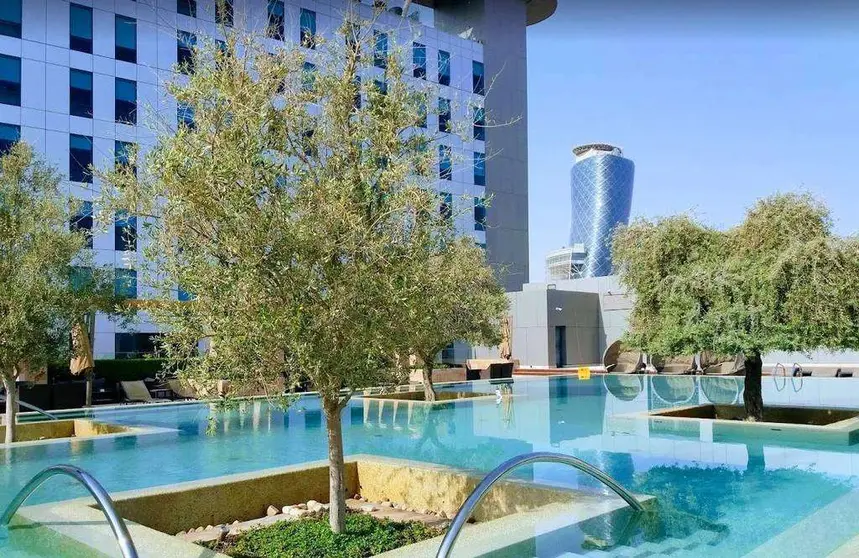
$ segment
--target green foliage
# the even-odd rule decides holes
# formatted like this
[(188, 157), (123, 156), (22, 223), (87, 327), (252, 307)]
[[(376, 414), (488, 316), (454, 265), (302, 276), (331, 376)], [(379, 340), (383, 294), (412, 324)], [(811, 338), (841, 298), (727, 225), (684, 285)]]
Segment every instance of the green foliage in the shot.
[[(402, 78), (402, 60), (392, 55), (388, 65), (387, 95), (380, 94), (370, 80), (357, 80), (364, 67), (372, 66), (372, 27), (361, 23), (342, 28), (357, 40), (355, 48), (338, 40), (321, 45), (312, 56), (316, 69), (312, 87), (306, 85), (304, 64), (309, 54), (296, 45), (271, 54), (252, 37), (229, 35), (224, 50), (206, 42), (197, 53), (194, 74), (170, 84), (170, 93), (193, 109), (196, 125), (160, 135), (156, 147), (139, 163), (139, 179), (125, 168), (103, 173), (117, 188), (108, 201), (111, 207), (144, 216), (151, 241), (144, 250), (153, 265), (144, 280), (167, 298), (178, 284), (195, 296), (191, 303), (154, 305), (147, 310), (165, 327), (166, 356), (181, 365), (185, 374), (204, 381), (227, 379), (238, 385), (276, 390), (284, 376), (288, 387), (307, 377), (324, 399), (346, 405), (340, 390), (391, 383), (399, 379), (392, 368), (381, 365), (403, 345), (404, 312), (419, 286), (402, 278), (413, 268), (416, 244), (410, 233), (418, 215), (437, 213), (435, 153), (426, 147), (431, 138), (413, 129), (431, 93)], [(208, 339), (213, 350), (197, 354), (197, 340)], [(357, 94), (365, 97), (359, 108), (353, 104)]]
[(410, 544), (441, 535), (444, 531), (416, 522), (396, 522), (374, 518), (368, 515), (355, 513), (346, 515), (346, 531), (341, 534), (334, 534), (328, 527), (325, 519), (305, 519), (281, 522), (247, 532), (227, 541), (226, 545), (210, 544), (210, 548), (236, 557), (249, 558), (360, 558), (372, 556)]
[[(411, 283), (414, 296), (406, 304), (404, 310), (404, 322), (407, 326), (406, 339), (408, 351), (420, 357), (430, 374), (424, 377), (430, 382), (434, 358), (445, 346), (456, 341), (493, 346), (501, 342), (501, 322), (508, 309), (508, 300), (493, 271), (486, 261), (484, 251), (475, 245), (470, 238), (449, 238), (438, 233), (440, 226), (431, 226), (416, 254), (414, 265), (404, 276), (404, 280)], [(426, 386), (429, 394), (432, 386)]]
[(58, 187), (60, 179), (56, 172), (34, 156), (32, 149), (24, 143), (17, 143), (0, 161), (0, 294), (0, 374), (13, 379), (21, 367), (38, 368), (67, 355), (65, 341), (73, 316), (70, 310), (72, 261), (85, 243), (82, 235), (69, 231), (70, 201), (62, 197)]
[[(69, 225), (76, 203), (60, 194), (60, 177), (55, 170), (36, 157), (28, 144), (18, 142), (0, 160), (0, 376), (9, 395), (14, 398), (16, 394), (15, 380), (25, 375), (25, 371), (37, 371), (70, 356), (69, 338), (72, 326), (98, 311), (114, 312), (112, 271), (93, 265), (91, 252), (83, 251), (86, 241), (83, 231), (71, 230)], [(6, 407), (8, 420), (14, 425), (14, 404)], [(14, 428), (8, 428), (6, 442), (14, 440)]]
[[(108, 209), (136, 214), (144, 221), (149, 242), (143, 247), (151, 268), (137, 271), (165, 299), (146, 308), (164, 328), (164, 355), (189, 378), (208, 386), (220, 379), (229, 380), (236, 391), (261, 390), (274, 395), (308, 380), (320, 394), (329, 430), (329, 459), (337, 473), (331, 475), (332, 525), (339, 530), (345, 503), (338, 482), (342, 482), (342, 441), (338, 418), (355, 388), (399, 382), (405, 370), (389, 364), (396, 352), (407, 345), (405, 310), (420, 295), (421, 283), (411, 280), (426, 235), (449, 235), (450, 224), (426, 216), (438, 213), (438, 160), (432, 137), (420, 126), (425, 108), (439, 97), (434, 85), (404, 77), (411, 65), (411, 36), (404, 50), (390, 49), (383, 93), (373, 80), (374, 23), (350, 14), (332, 41), (320, 41), (313, 53), (293, 43), (270, 54), (263, 39), (228, 32), (223, 47), (205, 40), (195, 54), (193, 75), (179, 77), (167, 87), (171, 95), (193, 111), (194, 124), (159, 132), (155, 147), (143, 158), (132, 152), (129, 165), (100, 173), (116, 189), (105, 193)], [(187, 303), (170, 302), (178, 285), (195, 297)], [(314, 64), (313, 79), (308, 79), (306, 63)]]
[(693, 354), (705, 350), (723, 354), (759, 355), (769, 351), (810, 351), (818, 348), (841, 349), (859, 348), (859, 239), (834, 237), (828, 210), (807, 195), (784, 194), (760, 200), (749, 212), (741, 225), (723, 232), (697, 223), (685, 215), (653, 221), (639, 221), (616, 231), (613, 241), (614, 260), (622, 281), (635, 297), (627, 342), (654, 354), (665, 355)]

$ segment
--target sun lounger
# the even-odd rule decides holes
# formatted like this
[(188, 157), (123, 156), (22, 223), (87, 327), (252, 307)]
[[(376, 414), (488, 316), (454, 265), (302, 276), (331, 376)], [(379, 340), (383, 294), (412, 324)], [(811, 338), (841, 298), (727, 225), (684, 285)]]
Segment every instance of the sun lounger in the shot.
[(143, 381), (121, 381), (120, 384), (125, 397), (125, 401), (130, 402), (157, 403), (171, 401), (168, 399), (158, 399), (152, 397), (148, 389)]
[(603, 365), (608, 373), (641, 373), (644, 369), (644, 363), (643, 354), (639, 351), (624, 350), (619, 339), (607, 347), (603, 355)]
[(701, 368), (704, 375), (720, 375), (724, 376), (733, 375), (744, 375), (745, 371), (744, 364), (745, 360), (742, 354), (737, 355), (731, 359), (724, 357), (717, 357), (705, 352), (702, 355), (702, 361)]
[(193, 400), (197, 399), (197, 391), (186, 381), (175, 379), (170, 379), (166, 383), (177, 399)]
[(695, 356), (679, 356), (666, 359), (656, 356), (650, 357), (650, 366), (656, 373), (668, 375), (681, 375), (694, 374), (698, 372), (699, 368), (697, 364), (697, 360)]

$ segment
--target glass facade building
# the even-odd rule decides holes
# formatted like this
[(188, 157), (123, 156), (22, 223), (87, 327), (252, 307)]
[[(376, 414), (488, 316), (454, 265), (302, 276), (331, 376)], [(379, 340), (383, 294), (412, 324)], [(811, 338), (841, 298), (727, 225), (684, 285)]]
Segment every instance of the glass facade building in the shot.
[[(117, 291), (130, 298), (149, 299), (155, 296), (174, 296), (180, 300), (192, 296), (177, 284), (175, 294), (157, 292), (146, 276), (144, 217), (118, 215), (112, 227), (92, 227), (92, 215), (99, 212), (98, 192), (104, 184), (89, 166), (101, 169), (127, 164), (129, 151), (145, 158), (155, 143), (154, 131), (196, 127), (194, 107), (177, 102), (164, 85), (179, 72), (193, 72), (193, 48), (210, 40), (224, 43), (223, 26), (257, 34), (270, 53), (299, 44), (306, 48), (305, 83), (312, 85), (324, 41), (339, 41), (338, 30), (346, 14), (354, 12), (374, 25), (373, 62), (361, 71), (361, 79), (383, 91), (389, 85), (390, 60), (401, 53), (407, 80), (427, 83), (438, 92), (427, 104), (424, 126), (435, 138), (428, 148), (438, 155), (439, 192), (445, 194), (443, 208), (461, 232), (485, 248), (489, 262), (505, 272), (503, 279), (508, 290), (517, 290), (528, 280), (527, 169), (526, 27), (552, 16), (558, 0), (470, 0), (466, 3), (429, 0), (187, 0), (0, 0), (0, 153), (22, 138), (63, 174), (63, 193), (82, 205), (71, 226), (87, 229), (94, 261), (117, 270)], [(143, 311), (132, 324), (117, 323), (100, 314), (96, 317), (94, 345), (96, 359), (137, 353), (119, 343), (139, 333), (151, 338), (159, 329)], [(521, 120), (518, 126), (492, 126), (487, 116), (498, 122)], [(455, 131), (473, 129), (473, 136), (463, 138)], [(456, 359), (459, 363), (468, 356), (458, 346)], [(492, 82), (494, 95), (483, 96)]]
[(579, 277), (601, 277), (612, 274), (611, 248), (610, 244), (612, 232), (617, 225), (628, 223), (631, 209), (634, 175), (634, 162), (624, 157), (620, 148), (605, 144), (586, 144), (573, 149), (576, 160), (571, 172), (571, 196), (572, 214), (569, 246), (582, 245), (584, 257), (577, 272)]

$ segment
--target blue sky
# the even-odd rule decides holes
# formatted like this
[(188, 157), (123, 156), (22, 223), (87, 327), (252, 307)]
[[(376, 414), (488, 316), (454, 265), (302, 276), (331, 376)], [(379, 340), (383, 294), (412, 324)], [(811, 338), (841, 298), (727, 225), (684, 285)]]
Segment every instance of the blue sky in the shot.
[(780, 191), (802, 190), (816, 195), (831, 208), (839, 234), (859, 234), (859, 33), (828, 22), (810, 22), (799, 13), (790, 21), (763, 29), (750, 25), (698, 23), (613, 21), (612, 17), (577, 20), (571, 0), (562, 0), (555, 18), (528, 29), (530, 240), (531, 282), (544, 280), (544, 254), (566, 244), (569, 231), (571, 146), (598, 141), (620, 145), (636, 165), (633, 216), (651, 217), (687, 211), (718, 227), (736, 224), (755, 199)]

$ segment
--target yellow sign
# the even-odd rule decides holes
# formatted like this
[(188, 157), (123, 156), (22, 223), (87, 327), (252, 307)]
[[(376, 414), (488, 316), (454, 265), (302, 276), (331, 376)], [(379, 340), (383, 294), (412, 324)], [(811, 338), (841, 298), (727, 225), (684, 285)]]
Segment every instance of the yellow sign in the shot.
[(589, 380), (591, 377), (591, 371), (589, 367), (579, 367), (578, 370), (578, 379), (583, 380)]

